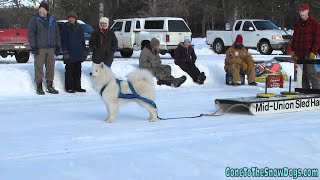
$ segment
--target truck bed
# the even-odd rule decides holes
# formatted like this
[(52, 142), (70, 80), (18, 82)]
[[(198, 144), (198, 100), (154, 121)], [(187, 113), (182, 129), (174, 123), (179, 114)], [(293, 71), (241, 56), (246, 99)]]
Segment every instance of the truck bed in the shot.
[(21, 50), (28, 50), (30, 49), (28, 41), (28, 30), (26, 29), (0, 29), (0, 50), (4, 51)]
[(0, 29), (0, 44), (27, 44), (28, 42), (28, 34), (27, 36), (28, 30), (26, 29)]

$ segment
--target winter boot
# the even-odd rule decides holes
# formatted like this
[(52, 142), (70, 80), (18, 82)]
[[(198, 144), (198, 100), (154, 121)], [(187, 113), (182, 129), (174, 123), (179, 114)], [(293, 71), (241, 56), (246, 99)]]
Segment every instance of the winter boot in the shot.
[(176, 87), (180, 87), (182, 83), (183, 84), (186, 80), (187, 79), (186, 76), (183, 75), (183, 76), (179, 78), (175, 78), (172, 83), (173, 86)]
[(202, 72), (198, 75), (197, 79), (197, 83), (200, 84), (204, 84), (204, 82), (206, 79), (205, 73), (203, 72)]
[(171, 82), (164, 80), (158, 80), (157, 83), (157, 85), (164, 85), (171, 86)]
[(259, 85), (255, 82), (247, 83), (251, 86), (255, 86)]
[(79, 88), (81, 89), (75, 89), (75, 92), (86, 92), (86, 89), (85, 89)]
[(53, 94), (58, 94), (59, 93), (55, 88), (54, 90), (53, 83), (54, 82), (50, 81), (45, 82), (47, 83), (47, 92)]
[(42, 82), (38, 83), (37, 84), (37, 88), (36, 93), (39, 95), (43, 95), (46, 93), (43, 91)]

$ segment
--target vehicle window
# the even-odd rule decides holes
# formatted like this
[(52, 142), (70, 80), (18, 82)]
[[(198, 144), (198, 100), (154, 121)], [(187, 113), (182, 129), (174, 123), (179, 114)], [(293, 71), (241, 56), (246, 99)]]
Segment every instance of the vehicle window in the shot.
[(80, 28), (85, 32), (83, 33), (87, 33), (91, 34), (93, 32), (93, 28), (88, 24), (80, 24)]
[(249, 29), (250, 27), (254, 28), (252, 23), (249, 21), (245, 21), (242, 29), (244, 31), (249, 31)]
[(121, 31), (122, 29), (123, 22), (116, 22), (112, 28), (113, 31)]
[(145, 21), (145, 25), (144, 29), (163, 29), (164, 23), (164, 21), (162, 20), (155, 20), (151, 21)]
[(169, 32), (190, 32), (190, 30), (184, 21), (180, 20), (169, 20), (168, 23), (169, 28)]
[(131, 21), (126, 21), (125, 28), (125, 32), (130, 32), (131, 26)]
[(278, 28), (275, 24), (270, 21), (255, 21), (253, 22), (255, 26), (258, 30), (269, 30), (278, 29)]
[(238, 21), (235, 27), (235, 31), (239, 31), (242, 23), (242, 21)]
[(140, 21), (138, 21), (140, 20), (136, 21), (136, 29), (141, 29)]

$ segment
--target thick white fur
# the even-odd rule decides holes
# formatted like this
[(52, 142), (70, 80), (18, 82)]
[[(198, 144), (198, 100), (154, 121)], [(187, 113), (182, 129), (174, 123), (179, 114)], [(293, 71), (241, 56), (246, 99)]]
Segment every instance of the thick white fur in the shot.
[[(93, 78), (97, 91), (101, 92), (100, 91), (104, 85), (108, 84), (102, 94), (102, 98), (106, 106), (108, 115), (105, 120), (109, 123), (111, 123), (114, 121), (118, 111), (118, 107), (121, 103), (126, 102), (135, 101), (141, 106), (145, 108), (149, 111), (150, 115), (149, 117), (149, 121), (154, 122), (157, 118), (157, 112), (155, 108), (149, 104), (135, 98), (133, 99), (126, 99), (118, 98), (119, 91), (119, 87), (116, 81), (115, 76), (109, 67), (103, 64), (105, 63), (97, 64), (93, 63), (92, 70), (90, 74)], [(154, 86), (154, 82), (153, 77), (149, 71), (139, 69), (134, 71), (127, 74), (127, 80), (131, 82), (137, 93), (141, 96), (149, 99), (154, 101), (155, 95)], [(121, 85), (121, 90), (123, 94), (132, 93), (128, 85), (127, 81), (122, 81), (120, 85)]]

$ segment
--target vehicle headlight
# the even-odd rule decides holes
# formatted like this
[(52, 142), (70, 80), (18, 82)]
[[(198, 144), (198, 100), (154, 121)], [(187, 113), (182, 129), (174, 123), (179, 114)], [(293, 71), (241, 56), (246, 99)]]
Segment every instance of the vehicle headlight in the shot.
[(85, 40), (85, 45), (89, 45), (89, 40)]
[(283, 39), (281, 35), (272, 35), (272, 39), (277, 39), (278, 40)]

